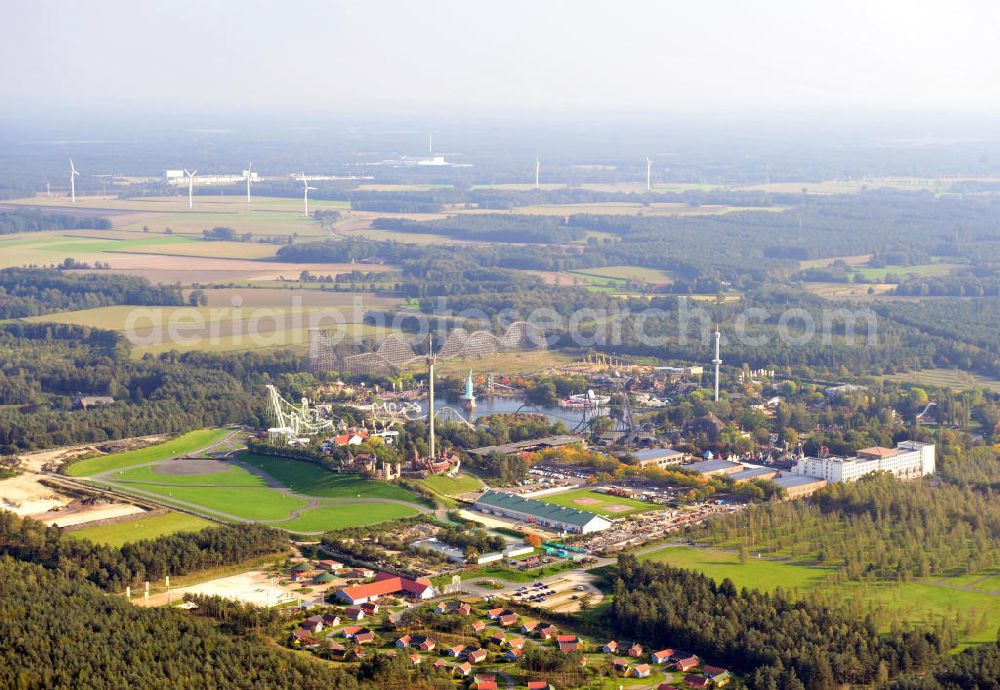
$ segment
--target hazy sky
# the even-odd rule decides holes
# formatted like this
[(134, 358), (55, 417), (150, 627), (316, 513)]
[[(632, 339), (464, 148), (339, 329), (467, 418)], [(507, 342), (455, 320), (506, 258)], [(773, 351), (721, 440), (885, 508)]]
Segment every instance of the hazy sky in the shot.
[(988, 116), (1000, 108), (1000, 4), (992, 0), (828, 0), (645, 0), (571, 0), (291, 0), (276, 2), (252, 0), (4, 0), (0, 5), (0, 64), (4, 65), (0, 114), (11, 117), (45, 108), (66, 112), (107, 108), (166, 108), (184, 112), (241, 108), (314, 112), (359, 111), (370, 109), (562, 110), (601, 109), (648, 113), (711, 110), (815, 108), (965, 110)]

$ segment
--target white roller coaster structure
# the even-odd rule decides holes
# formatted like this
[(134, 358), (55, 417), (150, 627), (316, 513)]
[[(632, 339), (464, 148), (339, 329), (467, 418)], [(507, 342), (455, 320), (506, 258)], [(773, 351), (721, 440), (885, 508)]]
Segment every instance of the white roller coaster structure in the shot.
[(308, 437), (336, 428), (337, 423), (334, 419), (321, 419), (316, 409), (310, 407), (307, 399), (302, 397), (300, 405), (295, 405), (282, 398), (275, 386), (267, 385), (270, 416), (276, 425), (268, 429), (269, 435), (273, 438), (282, 438), (290, 445), (294, 445), (308, 443)]

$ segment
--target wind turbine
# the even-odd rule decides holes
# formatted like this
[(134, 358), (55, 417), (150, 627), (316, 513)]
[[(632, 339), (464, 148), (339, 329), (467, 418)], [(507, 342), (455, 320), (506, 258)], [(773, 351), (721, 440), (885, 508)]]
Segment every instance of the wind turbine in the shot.
[(75, 204), (75, 177), (79, 176), (79, 172), (75, 168), (73, 161), (70, 158), (70, 165), (71, 173), (70, 177), (71, 197), (71, 202)]
[(197, 174), (197, 170), (192, 171), (190, 172), (185, 169), (184, 170), (185, 175), (188, 176), (189, 182), (189, 209), (193, 208), (193, 184), (194, 178)]
[(251, 202), (251, 188), (252, 166), (252, 160), (245, 172), (247, 193), (247, 203), (250, 204)]
[(429, 134), (428, 151), (429, 155), (433, 155), (433, 133)]
[(308, 185), (308, 181), (303, 172), (302, 179), (304, 186), (304, 215), (307, 219), (309, 217), (308, 198), (308, 191), (317, 189)]
[(540, 160), (536, 155), (535, 178), (535, 189), (539, 189), (540, 173)]
[(652, 159), (648, 157), (646, 158), (647, 166), (647, 191), (651, 191), (651, 181)]

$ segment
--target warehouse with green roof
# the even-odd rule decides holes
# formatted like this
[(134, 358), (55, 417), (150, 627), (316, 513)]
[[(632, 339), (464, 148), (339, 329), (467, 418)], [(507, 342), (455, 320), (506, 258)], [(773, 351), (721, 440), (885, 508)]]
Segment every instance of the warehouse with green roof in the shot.
[(482, 512), (509, 518), (560, 531), (585, 534), (606, 529), (611, 526), (611, 522), (603, 517), (592, 513), (524, 498), (514, 494), (489, 489), (475, 502), (474, 507)]

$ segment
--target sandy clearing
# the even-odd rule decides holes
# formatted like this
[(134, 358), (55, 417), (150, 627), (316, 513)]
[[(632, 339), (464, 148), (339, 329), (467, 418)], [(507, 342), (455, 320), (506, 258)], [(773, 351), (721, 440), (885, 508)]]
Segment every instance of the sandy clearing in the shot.
[(578, 505), (596, 505), (602, 502), (594, 498), (586, 497), (581, 497), (572, 500), (571, 502)]
[(633, 509), (631, 506), (619, 504), (613, 504), (604, 506), (605, 511), (618, 513), (627, 512)]
[[(302, 583), (295, 583), (283, 588), (277, 584), (277, 579), (273, 574), (260, 570), (252, 570), (240, 574), (219, 578), (188, 586), (171, 588), (170, 593), (162, 593), (150, 596), (148, 606), (161, 606), (171, 602), (180, 601), (186, 593), (190, 593), (211, 596), (215, 595), (265, 607), (298, 600), (311, 604), (321, 604), (326, 588), (315, 587), (311, 593), (304, 595), (294, 591)], [(133, 590), (133, 603), (140, 606), (146, 606), (141, 590)]]
[(65, 527), (84, 524), (100, 520), (120, 517), (147, 512), (135, 505), (120, 503), (98, 503), (100, 504), (87, 505), (79, 504), (72, 507), (49, 514), (44, 517), (38, 516), (46, 525)]
[(0, 481), (0, 508), (9, 510), (21, 516), (33, 516), (45, 513), (51, 509), (66, 506), (71, 502), (71, 498), (60, 494), (53, 489), (39, 483), (43, 476), (32, 472), (25, 472), (17, 476)]

